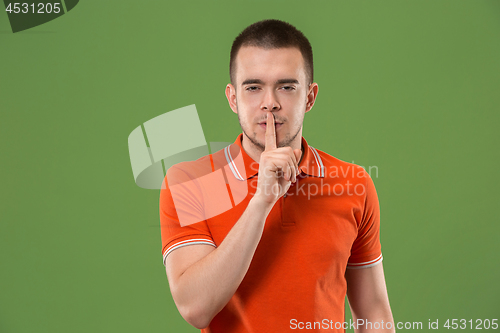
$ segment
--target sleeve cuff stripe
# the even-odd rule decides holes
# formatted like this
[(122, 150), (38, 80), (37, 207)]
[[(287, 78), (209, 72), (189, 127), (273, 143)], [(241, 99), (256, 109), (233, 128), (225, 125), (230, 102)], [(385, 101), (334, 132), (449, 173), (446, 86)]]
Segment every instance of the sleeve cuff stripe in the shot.
[(189, 245), (202, 244), (212, 245), (212, 246), (216, 247), (215, 243), (213, 241), (206, 239), (191, 239), (183, 241), (174, 244), (168, 248), (165, 252), (163, 256), (163, 261), (165, 265), (165, 260), (168, 255), (169, 254), (174, 250), (181, 247)]
[(373, 260), (361, 263), (349, 263), (347, 264), (348, 268), (366, 267), (370, 267), (375, 265), (382, 261), (383, 260), (382, 253), (379, 257)]

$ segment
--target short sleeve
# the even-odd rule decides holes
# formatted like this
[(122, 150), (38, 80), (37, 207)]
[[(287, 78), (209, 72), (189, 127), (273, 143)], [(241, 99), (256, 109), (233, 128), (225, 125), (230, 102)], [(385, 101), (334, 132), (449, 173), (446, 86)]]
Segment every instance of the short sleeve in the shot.
[(162, 247), (163, 263), (165, 266), (167, 256), (174, 250), (184, 246), (198, 244), (204, 244), (216, 246), (213, 240), (204, 215), (203, 203), (198, 193), (198, 188), (196, 183), (192, 181), (191, 175), (187, 175), (180, 169), (172, 167), (168, 171), (161, 188), (160, 194), (159, 207)]
[(370, 267), (382, 262), (383, 256), (382, 258), (380, 239), (380, 211), (378, 198), (375, 187), (371, 178), (365, 170), (365, 193), (364, 208), (358, 226), (358, 233), (357, 237), (353, 243), (351, 251), (351, 255), (348, 261), (347, 268), (365, 268)]

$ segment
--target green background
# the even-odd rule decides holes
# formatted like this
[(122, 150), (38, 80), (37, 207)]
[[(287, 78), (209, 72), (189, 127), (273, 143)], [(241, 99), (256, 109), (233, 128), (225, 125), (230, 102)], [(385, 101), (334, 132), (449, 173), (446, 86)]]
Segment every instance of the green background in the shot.
[(395, 321), (422, 321), (426, 329), (428, 320), (500, 318), (499, 172), (500, 38), (500, 0), (300, 1), (101, 1), (81, 1), (71, 12), (43, 25), (13, 35), (5, 11), (0, 12), (0, 145), (1, 151), (0, 332), (197, 332), (179, 316), (172, 299), (162, 261), (157, 190), (144, 190), (134, 184), (126, 140), (133, 129), (153, 117), (195, 103), (208, 141), (233, 141), (240, 132), (237, 116), (230, 110), (223, 92), (228, 81), (229, 50), (233, 39), (245, 26), (264, 18), (278, 18), (296, 25), (312, 42), (315, 59), (315, 78), (320, 92), (313, 110), (306, 115), (303, 134), (310, 144), (341, 159), (361, 165), (378, 167), (378, 178), (372, 173), (381, 204), (381, 233), (386, 279)]

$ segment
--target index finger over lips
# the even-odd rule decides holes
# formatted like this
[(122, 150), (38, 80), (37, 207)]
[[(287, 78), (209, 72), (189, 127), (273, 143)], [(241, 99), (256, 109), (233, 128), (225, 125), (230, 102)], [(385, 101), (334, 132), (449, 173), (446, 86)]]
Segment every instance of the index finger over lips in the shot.
[(267, 112), (266, 130), (265, 137), (265, 151), (271, 150), (272, 149), (276, 149), (277, 146), (276, 141), (275, 123), (273, 114), (271, 112)]

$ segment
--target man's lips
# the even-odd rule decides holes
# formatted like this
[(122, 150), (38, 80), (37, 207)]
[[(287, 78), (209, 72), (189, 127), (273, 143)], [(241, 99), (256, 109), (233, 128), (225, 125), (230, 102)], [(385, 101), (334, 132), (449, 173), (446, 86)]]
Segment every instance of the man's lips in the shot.
[[(265, 129), (267, 126), (266, 122), (262, 122), (264, 123), (259, 123), (260, 126)], [(275, 127), (276, 129), (280, 127), (282, 124), (283, 123), (275, 123)]]

